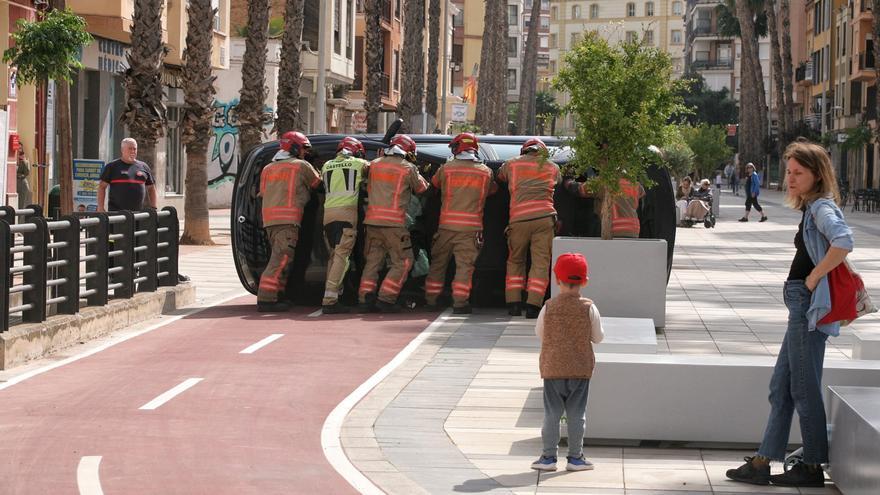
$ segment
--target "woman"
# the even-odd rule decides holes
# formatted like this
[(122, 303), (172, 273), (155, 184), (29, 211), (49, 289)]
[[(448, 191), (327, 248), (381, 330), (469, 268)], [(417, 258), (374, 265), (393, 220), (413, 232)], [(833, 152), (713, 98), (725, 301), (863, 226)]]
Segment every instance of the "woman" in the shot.
[(746, 196), (745, 211), (745, 215), (738, 221), (743, 222), (747, 222), (752, 206), (761, 214), (761, 218), (758, 222), (764, 222), (768, 219), (758, 201), (758, 196), (760, 192), (760, 180), (755, 167), (752, 163), (748, 163), (746, 167), (746, 183), (744, 188)]
[(692, 185), (692, 182), (689, 176), (685, 176), (681, 180), (679, 187), (677, 188), (675, 197), (676, 201), (676, 205), (679, 211), (679, 216), (682, 220), (686, 220), (687, 211), (688, 205), (693, 198), (694, 192)]
[(693, 200), (689, 202), (686, 212), (686, 219), (697, 221), (703, 221), (708, 213), (712, 199), (712, 191), (709, 179), (703, 179), (700, 184), (700, 188), (693, 193)]
[[(836, 203), (840, 200), (837, 182), (830, 158), (822, 147), (808, 142), (795, 142), (788, 146), (784, 155), (787, 162), (787, 205), (802, 212), (802, 219), (794, 239), (796, 251), (784, 289), (784, 299), (789, 312), (787, 328), (770, 383), (770, 414), (762, 442), (755, 456), (744, 458), (747, 462), (741, 467), (727, 471), (727, 477), (736, 481), (762, 485), (770, 483), (781, 486), (824, 487), (824, 475), (821, 465), (828, 462), (828, 442), (821, 384), (825, 346), (828, 336), (839, 336), (839, 323), (817, 324), (830, 311), (831, 301), (826, 274), (843, 261), (854, 245), (852, 233)], [(794, 410), (798, 412), (804, 447), (803, 460), (783, 474), (770, 476), (770, 460), (784, 461)]]

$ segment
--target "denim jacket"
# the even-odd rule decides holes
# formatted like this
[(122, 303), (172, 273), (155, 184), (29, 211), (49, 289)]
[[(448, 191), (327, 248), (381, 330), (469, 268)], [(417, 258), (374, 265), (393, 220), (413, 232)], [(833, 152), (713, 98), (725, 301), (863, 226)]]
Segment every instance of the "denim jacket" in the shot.
[[(842, 213), (832, 199), (822, 198), (816, 200), (808, 206), (808, 214), (804, 216), (803, 238), (808, 254), (815, 265), (819, 264), (825, 256), (830, 246), (852, 251), (854, 244), (853, 233), (846, 223)], [(831, 309), (831, 296), (827, 276), (823, 276), (812, 293), (810, 306), (807, 312), (808, 327), (810, 331), (817, 330), (834, 337), (839, 335), (840, 326), (839, 322), (821, 325), (817, 324)]]
[(753, 172), (750, 176), (751, 181), (750, 184), (750, 191), (746, 192), (751, 196), (757, 198), (760, 193), (760, 188), (761, 182), (757, 172)]

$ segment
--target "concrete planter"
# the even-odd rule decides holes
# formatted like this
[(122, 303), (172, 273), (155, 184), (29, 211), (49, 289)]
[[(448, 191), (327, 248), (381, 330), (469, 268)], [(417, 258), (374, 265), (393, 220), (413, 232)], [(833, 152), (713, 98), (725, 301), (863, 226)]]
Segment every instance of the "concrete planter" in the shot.
[[(661, 239), (623, 239), (605, 240), (594, 238), (556, 237), (553, 242), (553, 264), (560, 254), (568, 252), (582, 253), (588, 260), (590, 275), (589, 284), (581, 293), (595, 302), (603, 316), (634, 318), (652, 318), (656, 328), (665, 327), (666, 270), (667, 248), (666, 241)], [(551, 286), (551, 295), (557, 295), (558, 288), (554, 282)]]

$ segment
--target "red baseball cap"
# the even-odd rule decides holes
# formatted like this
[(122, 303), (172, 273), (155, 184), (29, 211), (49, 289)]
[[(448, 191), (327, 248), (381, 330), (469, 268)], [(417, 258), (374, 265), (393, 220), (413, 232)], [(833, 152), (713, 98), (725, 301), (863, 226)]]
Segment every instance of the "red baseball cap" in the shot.
[(588, 273), (588, 265), (587, 261), (583, 255), (579, 253), (565, 253), (559, 256), (554, 267), (554, 272), (558, 281), (574, 284), (584, 284), (589, 280)]

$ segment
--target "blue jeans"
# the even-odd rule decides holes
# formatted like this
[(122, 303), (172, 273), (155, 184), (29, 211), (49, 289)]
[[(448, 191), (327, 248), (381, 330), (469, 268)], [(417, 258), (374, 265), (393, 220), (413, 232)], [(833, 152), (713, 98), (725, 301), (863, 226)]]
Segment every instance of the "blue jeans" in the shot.
[(589, 379), (545, 379), (543, 388), (544, 408), (544, 420), (542, 429), (543, 449), (543, 456), (557, 457), (557, 449), (560, 439), (560, 420), (564, 411), (567, 419), (568, 431), (568, 457), (580, 457), (583, 452), (583, 443), (585, 423), (585, 415), (589, 386)]
[(787, 329), (770, 383), (769, 401), (771, 405), (771, 411), (758, 454), (779, 461), (784, 460), (794, 411), (798, 413), (804, 449), (804, 462), (810, 464), (828, 463), (828, 446), (827, 429), (822, 390), (822, 372), (827, 334), (817, 331), (808, 331), (806, 312), (810, 305), (811, 293), (802, 280), (790, 280), (785, 283), (784, 300), (789, 312)]

